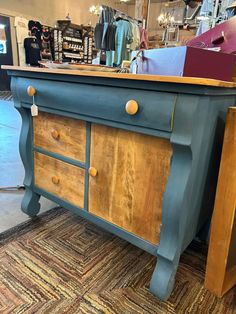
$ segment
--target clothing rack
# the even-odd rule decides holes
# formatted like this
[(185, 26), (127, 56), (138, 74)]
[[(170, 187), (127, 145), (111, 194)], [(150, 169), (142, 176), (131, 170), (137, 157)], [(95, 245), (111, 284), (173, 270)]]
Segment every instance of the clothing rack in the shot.
[(108, 6), (102, 5), (102, 10), (107, 9), (112, 10), (114, 13), (114, 17), (118, 18), (119, 17), (126, 19), (131, 22), (137, 23), (138, 24), (142, 24), (142, 21), (139, 20), (131, 17), (125, 13), (121, 11)]

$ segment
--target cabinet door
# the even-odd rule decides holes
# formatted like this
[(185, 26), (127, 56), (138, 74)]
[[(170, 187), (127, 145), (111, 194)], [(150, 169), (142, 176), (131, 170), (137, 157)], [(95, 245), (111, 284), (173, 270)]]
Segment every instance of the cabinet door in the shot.
[(89, 212), (102, 218), (154, 244), (159, 243), (160, 228), (162, 213), (162, 201), (169, 173), (172, 150), (170, 142), (168, 140), (109, 127), (93, 124), (91, 131), (91, 154), (90, 165), (93, 167), (89, 181)]

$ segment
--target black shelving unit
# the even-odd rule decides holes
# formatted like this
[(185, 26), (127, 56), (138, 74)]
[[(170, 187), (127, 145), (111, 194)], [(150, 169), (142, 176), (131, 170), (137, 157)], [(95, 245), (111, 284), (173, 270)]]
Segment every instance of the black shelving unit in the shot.
[(86, 26), (74, 24), (67, 20), (58, 20), (58, 27), (62, 34), (62, 61), (65, 62), (78, 63), (87, 64), (91, 64), (93, 57), (94, 49), (93, 28), (90, 26)]
[(53, 28), (52, 31), (53, 44), (52, 51), (53, 60), (58, 62), (62, 62), (63, 61), (63, 57), (62, 40), (62, 31), (58, 28)]

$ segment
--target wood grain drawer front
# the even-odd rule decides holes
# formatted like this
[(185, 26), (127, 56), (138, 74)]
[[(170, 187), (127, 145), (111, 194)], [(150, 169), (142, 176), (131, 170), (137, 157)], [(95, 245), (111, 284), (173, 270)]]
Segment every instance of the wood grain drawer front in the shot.
[(57, 115), (40, 112), (39, 111), (39, 115), (33, 118), (34, 136), (34, 145), (43, 149), (77, 160), (81, 162), (85, 162), (86, 142), (86, 124), (84, 121), (78, 120), (71, 118), (64, 117)]
[(113, 128), (96, 125), (94, 124), (91, 129), (91, 151), (89, 189), (89, 211), (95, 215), (115, 224), (128, 231), (154, 244), (159, 242), (161, 218), (162, 216), (162, 201), (169, 173), (172, 153), (171, 145), (169, 141), (151, 136), (144, 135)]
[(64, 200), (81, 208), (84, 208), (84, 177), (85, 173), (84, 169), (74, 166), (34, 151), (34, 162), (35, 184), (38, 187)]

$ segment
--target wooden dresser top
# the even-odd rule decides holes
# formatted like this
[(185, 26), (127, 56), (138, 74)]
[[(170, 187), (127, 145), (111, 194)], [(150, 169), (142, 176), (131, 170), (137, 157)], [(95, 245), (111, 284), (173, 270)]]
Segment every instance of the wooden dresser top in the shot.
[(219, 87), (232, 88), (236, 88), (236, 82), (230, 82), (212, 79), (204, 78), (189, 77), (167, 76), (136, 74), (113, 73), (107, 72), (85, 71), (78, 70), (56, 69), (39, 68), (31, 67), (9, 66), (2, 66), (1, 68), (6, 70), (15, 71), (30, 72), (55, 74), (64, 75), (70, 75), (90, 77), (94, 77), (122, 79), (143, 81), (160, 82), (173, 83), (186, 84), (199, 85)]

